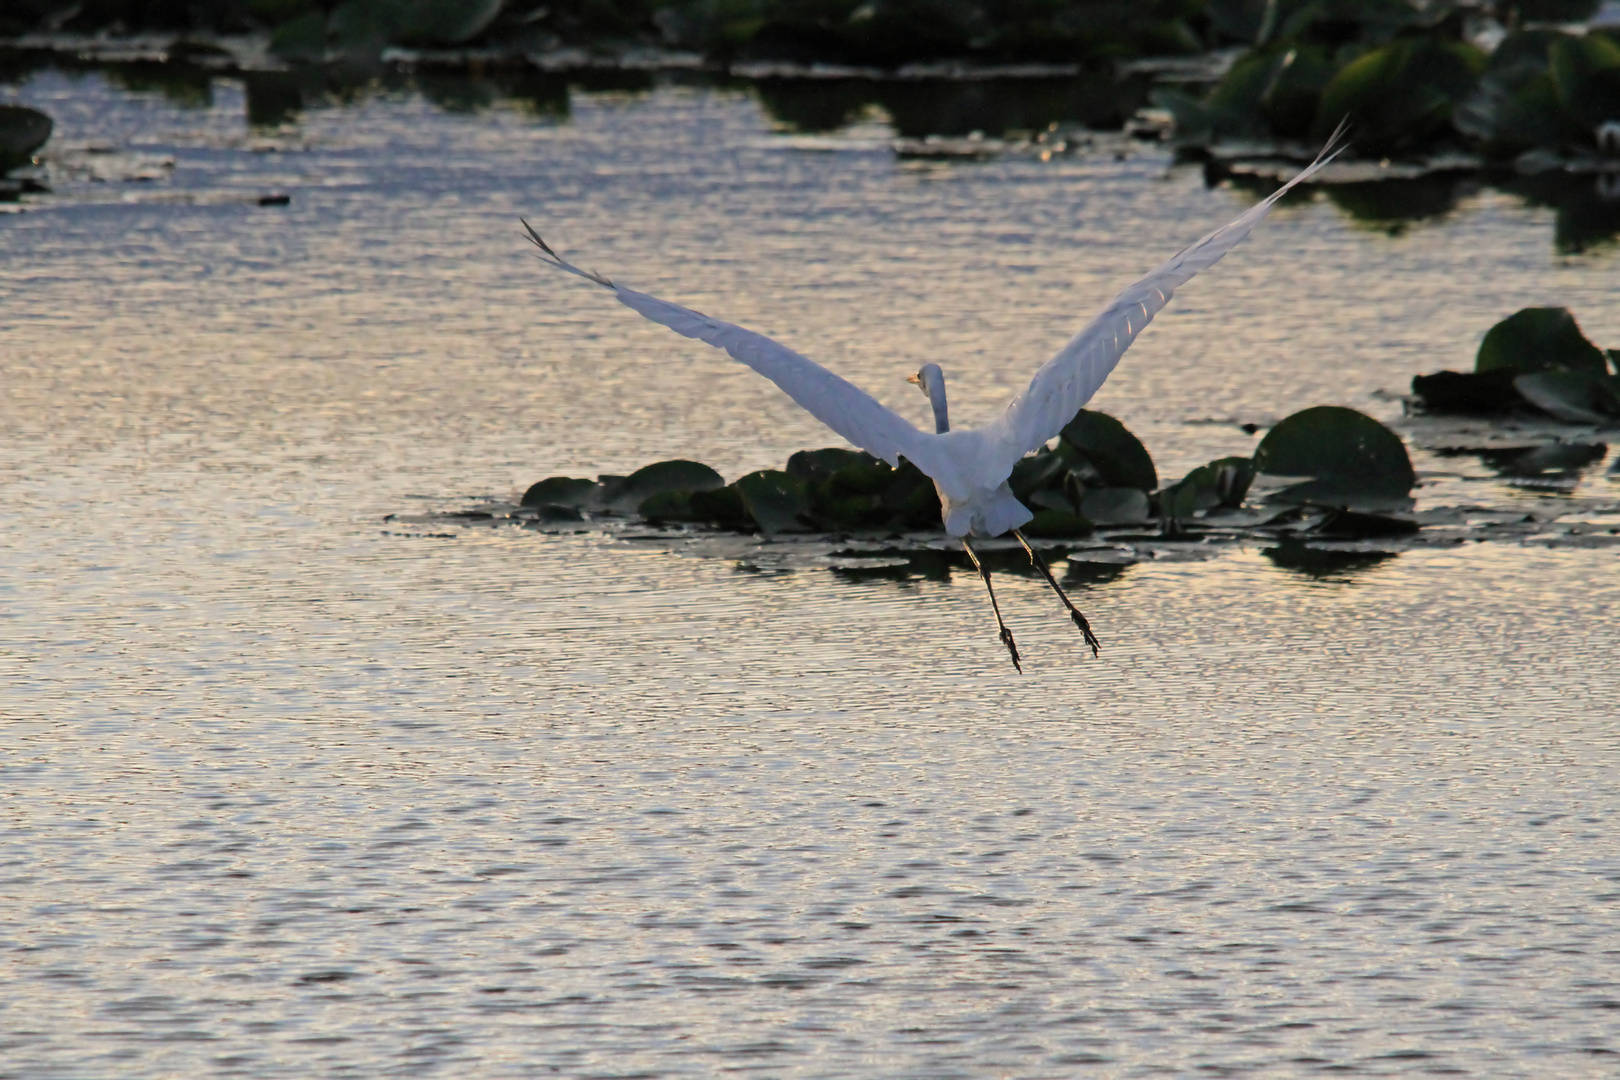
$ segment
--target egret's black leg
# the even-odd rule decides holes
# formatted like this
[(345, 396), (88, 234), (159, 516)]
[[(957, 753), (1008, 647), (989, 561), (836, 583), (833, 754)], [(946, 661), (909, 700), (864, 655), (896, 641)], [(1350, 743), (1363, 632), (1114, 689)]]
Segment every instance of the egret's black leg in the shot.
[(999, 629), (1000, 639), (1007, 647), (1016, 670), (1021, 674), (1020, 656), (1011, 632), (1003, 620), (994, 593), (989, 573), (972, 548), (965, 536), (963, 540), (964, 547), (986, 586)]
[(1094, 657), (1100, 653), (1100, 643), (1093, 633), (1087, 620), (1067, 596), (1055, 578), (1046, 562), (1039, 555), (1019, 530), (1015, 529), (1013, 533), (1024, 547), (1035, 567), (1041, 572), (1067, 608), (1073, 621), (1081, 631), (1087, 644), (1093, 649)]

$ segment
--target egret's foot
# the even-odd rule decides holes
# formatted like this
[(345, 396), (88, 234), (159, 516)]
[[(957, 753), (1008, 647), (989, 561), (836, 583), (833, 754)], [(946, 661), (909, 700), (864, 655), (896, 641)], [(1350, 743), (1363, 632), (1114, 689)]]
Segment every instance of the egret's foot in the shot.
[(1086, 644), (1092, 648), (1094, 657), (1100, 655), (1100, 644), (1090, 627), (1088, 622), (1082, 613), (1071, 605), (1069, 610), (1072, 619), (1077, 627), (1081, 630)]
[(1010, 629), (1003, 624), (1000, 628), (1000, 639), (1007, 648), (1016, 670), (1021, 674), (1022, 672), (1019, 652)]
[(1066, 607), (1073, 621), (1083, 634), (1085, 642), (1093, 651), (1094, 657), (1100, 655), (1100, 643), (1091, 629), (1085, 617), (1068, 597), (1055, 578), (1046, 562), (1036, 551), (1019, 530), (1014, 529), (1013, 533), (1024, 547), (1033, 564), (1042, 574)]
[(1005, 623), (1001, 615), (991, 582), (991, 577), (987, 569), (980, 560), (965, 537), (962, 544), (985, 584), (998, 626), (1000, 639), (1008, 649), (1016, 670), (1022, 674), (1020, 658), (1012, 633)]

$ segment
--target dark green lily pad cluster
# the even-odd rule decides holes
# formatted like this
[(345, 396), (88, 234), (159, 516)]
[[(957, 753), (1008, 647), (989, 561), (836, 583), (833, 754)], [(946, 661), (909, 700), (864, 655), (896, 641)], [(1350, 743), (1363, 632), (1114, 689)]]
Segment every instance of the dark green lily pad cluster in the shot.
[[(1055, 443), (1021, 459), (1008, 479), (1013, 492), (1036, 513), (1024, 533), (1043, 539), (1085, 537), (1098, 530), (1180, 532), (1224, 511), (1239, 512), (1258, 473), (1282, 478), (1282, 486), (1267, 498), (1282, 509), (1308, 507), (1335, 510), (1338, 531), (1385, 532), (1405, 529), (1375, 515), (1410, 508), (1414, 473), (1401, 438), (1375, 420), (1351, 409), (1324, 405), (1292, 415), (1271, 430), (1252, 457), (1225, 457), (1199, 467), (1175, 483), (1162, 486), (1148, 450), (1116, 418), (1081, 409)], [(938, 531), (942, 519), (933, 483), (908, 461), (896, 469), (870, 455), (849, 449), (832, 448), (794, 453), (783, 470), (760, 470), (729, 484), (706, 464), (681, 460), (654, 463), (627, 476), (545, 478), (528, 489), (521, 503), (545, 522), (583, 521), (586, 514), (634, 514), (652, 523), (690, 523), (771, 536), (786, 533), (888, 533)]]
[(1412, 391), (1428, 411), (1474, 414), (1536, 412), (1570, 423), (1603, 424), (1620, 416), (1620, 349), (1603, 350), (1589, 340), (1580, 329), (1573, 315), (1565, 308), (1526, 308), (1494, 325), (1481, 343), (1473, 372), (1443, 371), (1413, 378)]
[(0, 176), (17, 167), (28, 163), (35, 152), (47, 142), (53, 130), (53, 122), (46, 114), (27, 107), (0, 104)]
[(1464, 5), (1445, 2), (1418, 4), (1395, 0), (1211, 0), (1211, 14), (1235, 34), (1251, 30), (1255, 46), (1235, 62), (1222, 80), (1201, 98), (1177, 91), (1161, 91), (1156, 100), (1173, 114), (1179, 138), (1194, 144), (1264, 140), (1321, 143), (1344, 118), (1350, 120), (1352, 145), (1358, 154), (1371, 157), (1431, 154), (1447, 148), (1475, 150), (1503, 160), (1536, 149), (1565, 154), (1620, 153), (1620, 133), (1608, 126), (1620, 120), (1620, 42), (1600, 31), (1574, 34), (1537, 20), (1580, 20), (1597, 10), (1596, 0), (1498, 4), (1496, 14), (1511, 29), (1489, 55), (1462, 37)]

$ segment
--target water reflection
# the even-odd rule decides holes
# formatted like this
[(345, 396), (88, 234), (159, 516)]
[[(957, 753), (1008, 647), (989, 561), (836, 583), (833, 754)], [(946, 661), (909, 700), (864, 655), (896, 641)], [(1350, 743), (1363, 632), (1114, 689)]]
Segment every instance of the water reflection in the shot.
[(787, 129), (810, 133), (832, 132), (878, 110), (887, 115), (899, 137), (960, 136), (977, 132), (992, 136), (1041, 131), (1054, 124), (1072, 124), (1101, 129), (1118, 129), (1145, 102), (1148, 83), (1140, 77), (1118, 80), (1111, 75), (1094, 74), (1052, 78), (952, 80), (948, 79), (877, 80), (873, 79), (765, 78), (755, 84), (755, 93), (771, 117)]
[(1620, 236), (1620, 173), (1602, 173), (1583, 175), (1560, 172), (1549, 172), (1534, 176), (1508, 175), (1492, 179), (1495, 185), (1520, 196), (1530, 206), (1555, 209), (1554, 242), (1556, 250), (1563, 254), (1580, 254), (1596, 247), (1613, 245)]
[(1362, 572), (1396, 559), (1397, 553), (1382, 551), (1361, 551), (1324, 548), (1291, 541), (1286, 541), (1275, 546), (1262, 549), (1262, 554), (1275, 566), (1315, 581), (1338, 584), (1352, 584)]

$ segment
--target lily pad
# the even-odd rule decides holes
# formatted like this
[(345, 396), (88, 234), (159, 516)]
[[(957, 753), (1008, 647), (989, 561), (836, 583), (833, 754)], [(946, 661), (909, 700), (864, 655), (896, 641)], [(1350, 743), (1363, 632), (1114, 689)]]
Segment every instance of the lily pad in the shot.
[(1254, 468), (1251, 458), (1227, 457), (1194, 469), (1180, 481), (1158, 492), (1155, 499), (1161, 516), (1172, 521), (1184, 521), (1204, 512), (1221, 507), (1240, 508), (1254, 477)]
[(1547, 444), (1525, 451), (1516, 451), (1506, 455), (1491, 455), (1491, 463), (1501, 473), (1508, 476), (1533, 477), (1576, 472), (1602, 459), (1608, 453), (1606, 444), (1575, 441), (1569, 442), (1560, 441)]
[(1095, 471), (1103, 487), (1134, 487), (1145, 493), (1158, 487), (1157, 472), (1144, 445), (1116, 419), (1104, 413), (1082, 409), (1062, 431), (1059, 449), (1072, 463), (1085, 462)]
[(757, 526), (735, 484), (716, 489), (691, 492), (688, 497), (688, 503), (694, 519), (722, 527), (747, 531)]
[(1319, 535), (1340, 539), (1358, 539), (1410, 535), (1419, 532), (1419, 524), (1410, 518), (1368, 513), (1341, 509), (1333, 511), (1311, 531)]
[(1062, 454), (1042, 448), (1034, 454), (1025, 456), (1015, 464), (1008, 480), (1010, 489), (1019, 500), (1028, 503), (1035, 494), (1044, 489), (1060, 487), (1069, 470), (1069, 462)]
[(861, 464), (878, 464), (878, 459), (865, 452), (843, 448), (824, 448), (824, 449), (800, 451), (791, 455), (786, 465), (786, 472), (804, 481), (816, 481), (825, 480), (839, 470), (849, 466)]
[(1567, 37), (1554, 43), (1549, 50), (1550, 69), (1560, 103), (1572, 118), (1586, 131), (1593, 132), (1606, 121), (1620, 120), (1620, 46), (1601, 34), (1588, 34), (1583, 37)]
[(623, 511), (634, 510), (644, 501), (653, 495), (668, 491), (709, 491), (725, 486), (723, 478), (709, 466), (691, 460), (678, 459), (650, 464), (627, 476), (616, 490), (603, 495), (611, 509)]
[(1086, 491), (1079, 505), (1080, 516), (1099, 526), (1145, 524), (1151, 517), (1151, 505), (1147, 493), (1138, 487), (1104, 487)]
[(1312, 478), (1275, 494), (1274, 500), (1330, 507), (1372, 510), (1406, 506), (1416, 477), (1403, 441), (1393, 431), (1361, 412), (1340, 406), (1317, 406), (1291, 415), (1272, 428), (1254, 453), (1255, 471), (1275, 476)]
[(591, 480), (558, 476), (544, 479), (530, 486), (522, 497), (521, 504), (526, 507), (549, 505), (578, 508), (590, 501), (597, 487), (596, 482)]
[(1493, 326), (1482, 342), (1477, 355), (1475, 369), (1478, 374), (1505, 368), (1520, 374), (1559, 370), (1582, 371), (1603, 375), (1607, 369), (1603, 352), (1584, 336), (1570, 311), (1562, 307), (1524, 308)]
[(881, 504), (885, 510), (892, 514), (897, 525), (911, 529), (933, 529), (939, 527), (942, 517), (942, 508), (934, 482), (909, 461), (902, 459), (901, 467), (894, 472), (892, 481), (881, 497)]
[(413, 0), (405, 5), (398, 32), (398, 40), (405, 44), (454, 45), (468, 41), (486, 29), (501, 11), (503, 0)]
[(744, 476), (736, 482), (735, 487), (750, 515), (765, 535), (774, 535), (779, 533), (810, 531), (803, 518), (809, 507), (804, 482), (784, 471), (762, 470)]
[(1470, 373), (1447, 371), (1415, 376), (1412, 381), (1412, 391), (1428, 409), (1438, 412), (1489, 413), (1509, 412), (1527, 403), (1515, 387), (1516, 373), (1511, 369), (1500, 369), (1481, 373)]
[(1042, 539), (1061, 538), (1073, 538), (1089, 536), (1093, 531), (1093, 523), (1081, 515), (1060, 510), (1038, 510), (1032, 519), (1022, 527), (1021, 531), (1028, 536)]
[(1366, 155), (1381, 155), (1418, 145), (1437, 134), (1447, 125), (1454, 106), (1469, 95), (1485, 67), (1485, 56), (1469, 45), (1436, 37), (1404, 37), (1352, 61), (1338, 72), (1322, 94), (1313, 129), (1315, 138), (1324, 139), (1348, 116), (1351, 122), (1351, 142)]
[(643, 518), (653, 522), (680, 521), (701, 521), (706, 519), (694, 512), (691, 503), (692, 492), (682, 490), (658, 492), (642, 501), (637, 508), (637, 513)]
[(1620, 396), (1610, 378), (1583, 371), (1547, 371), (1516, 376), (1512, 382), (1518, 393), (1536, 407), (1558, 419), (1574, 423), (1603, 423), (1609, 416), (1620, 415)]
[(47, 142), (53, 130), (53, 123), (50, 117), (34, 109), (11, 105), (0, 105), (0, 174), (29, 161), (34, 152)]

